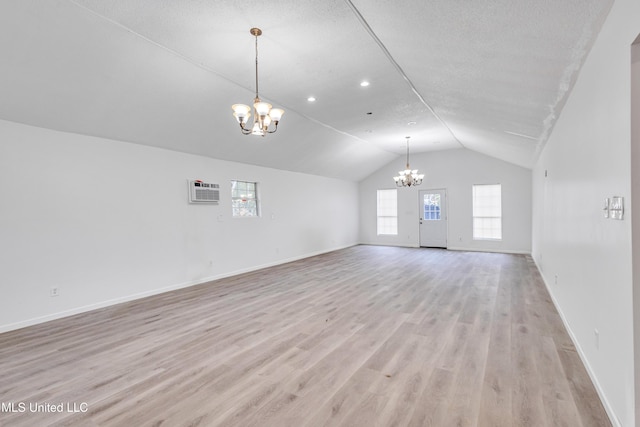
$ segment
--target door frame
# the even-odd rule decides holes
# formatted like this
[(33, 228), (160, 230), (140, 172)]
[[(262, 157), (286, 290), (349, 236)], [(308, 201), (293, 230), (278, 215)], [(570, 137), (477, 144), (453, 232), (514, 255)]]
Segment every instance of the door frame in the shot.
[(445, 208), (445, 219), (444, 217), (445, 225), (445, 237), (446, 241), (445, 244), (444, 249), (448, 249), (449, 242), (448, 211), (449, 208), (448, 203), (448, 193), (447, 188), (444, 187), (440, 188), (436, 188), (418, 189), (418, 210), (419, 216), (417, 226), (418, 230), (418, 246), (427, 248), (430, 246), (422, 246), (421, 237), (421, 227), (420, 227), (423, 215), (423, 201), (421, 197), (421, 192), (444, 192), (444, 201), (442, 204)]

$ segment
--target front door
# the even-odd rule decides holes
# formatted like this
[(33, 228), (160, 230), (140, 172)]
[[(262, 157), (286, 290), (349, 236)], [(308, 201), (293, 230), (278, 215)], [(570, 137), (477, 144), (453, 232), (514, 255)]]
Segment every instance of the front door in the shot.
[(434, 247), (447, 248), (447, 216), (446, 189), (438, 189), (436, 190), (423, 190), (419, 191), (420, 203), (420, 247)]

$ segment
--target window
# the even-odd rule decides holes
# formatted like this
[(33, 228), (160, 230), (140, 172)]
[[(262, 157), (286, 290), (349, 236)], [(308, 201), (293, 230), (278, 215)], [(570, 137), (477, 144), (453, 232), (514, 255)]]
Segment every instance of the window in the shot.
[(493, 185), (473, 185), (473, 239), (477, 239), (502, 240), (502, 230), (501, 187), (500, 183)]
[(423, 205), (423, 220), (440, 220), (441, 218), (440, 206), (441, 202), (441, 198), (440, 194), (436, 193), (428, 193), (424, 194)]
[(391, 190), (377, 190), (377, 235), (397, 235), (397, 192), (396, 188)]
[(232, 217), (257, 217), (259, 213), (258, 207), (257, 190), (257, 182), (231, 181), (232, 191)]

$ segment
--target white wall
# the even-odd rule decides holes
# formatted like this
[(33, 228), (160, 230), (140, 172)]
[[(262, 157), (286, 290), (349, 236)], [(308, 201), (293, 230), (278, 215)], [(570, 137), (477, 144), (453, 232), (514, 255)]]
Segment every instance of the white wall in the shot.
[[(368, 244), (393, 245), (415, 247), (419, 246), (419, 206), (418, 191), (422, 189), (446, 189), (448, 201), (448, 248), (458, 250), (474, 250), (525, 253), (531, 253), (531, 171), (527, 169), (465, 149), (455, 149), (416, 154), (410, 157), (411, 167), (425, 174), (424, 183), (418, 187), (402, 188), (398, 189), (398, 236), (378, 236), (376, 228), (376, 202), (377, 190), (396, 188), (393, 178), (400, 169), (404, 169), (404, 158), (398, 158), (364, 180), (360, 184), (360, 242)], [(502, 184), (503, 230), (503, 241), (472, 240), (472, 235), (472, 184)]]
[[(561, 314), (614, 422), (627, 427), (634, 426), (634, 407), (633, 320), (631, 266), (631, 227), (629, 211), (624, 221), (605, 219), (602, 210), (604, 198), (614, 196), (625, 196), (625, 208), (630, 208), (630, 46), (640, 31), (640, 3), (636, 0), (618, 0), (614, 5), (580, 73), (579, 77), (547, 143), (533, 170), (533, 255)], [(595, 337), (595, 330), (599, 330), (599, 345)]]
[[(356, 244), (358, 240), (358, 183), (217, 160), (144, 146), (60, 132), (0, 121), (0, 290), (0, 332), (122, 301)], [(258, 181), (263, 214), (261, 218), (232, 218), (230, 208), (230, 179)], [(221, 202), (219, 206), (187, 204), (187, 179), (197, 179), (221, 184)], [(52, 286), (60, 287), (60, 295), (54, 298), (49, 295)]]
[[(632, 223), (632, 255), (633, 285), (634, 345), (634, 367), (640, 367), (640, 308), (640, 272), (640, 35), (636, 39), (632, 48), (631, 89), (631, 181), (632, 203), (631, 219)], [(640, 419), (640, 369), (635, 369), (635, 413), (636, 419)]]

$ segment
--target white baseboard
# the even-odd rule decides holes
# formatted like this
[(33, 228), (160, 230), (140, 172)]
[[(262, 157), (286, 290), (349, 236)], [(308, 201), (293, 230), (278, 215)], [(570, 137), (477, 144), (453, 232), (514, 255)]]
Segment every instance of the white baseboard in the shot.
[(248, 268), (219, 274), (214, 276), (204, 277), (193, 281), (189, 281), (130, 295), (74, 308), (9, 324), (0, 325), (0, 333), (7, 332), (66, 317), (139, 299), (159, 294), (192, 286), (196, 286), (213, 281), (274, 266), (283, 264), (343, 249), (358, 245), (355, 243), (327, 250), (319, 251), (306, 254), (259, 265)]
[(375, 246), (382, 246), (397, 247), (414, 248), (418, 248), (419, 246), (420, 245), (412, 244), (388, 243), (372, 242), (360, 242), (360, 245)]
[(531, 255), (531, 251), (521, 250), (499, 249), (480, 248), (458, 247), (448, 247), (447, 250), (459, 251), (480, 252), (501, 253), (516, 254), (527, 255)]
[(568, 322), (545, 277), (536, 260), (532, 257), (533, 260), (541, 276), (547, 290), (555, 307), (558, 312), (565, 327), (591, 380), (611, 422), (614, 427), (623, 427), (621, 423), (617, 417), (600, 384), (597, 377), (593, 371), (586, 356), (581, 347)]
[[(502, 253), (514, 254), (531, 255), (530, 251), (499, 249), (472, 248), (468, 247), (448, 247), (443, 249), (455, 251), (479, 252)], [(420, 246), (416, 244), (408, 244), (390, 243), (368, 242), (361, 242), (362, 245), (379, 246), (405, 247), (410, 248), (419, 248)]]

